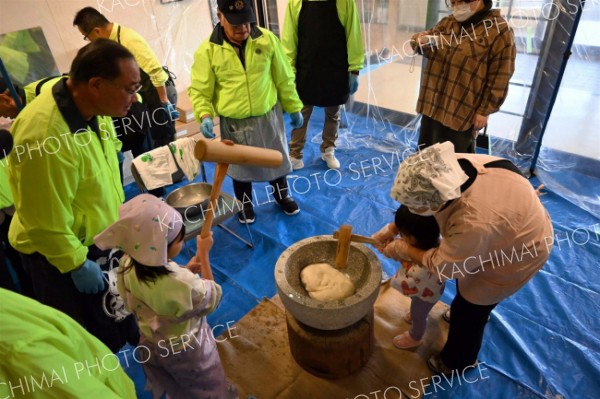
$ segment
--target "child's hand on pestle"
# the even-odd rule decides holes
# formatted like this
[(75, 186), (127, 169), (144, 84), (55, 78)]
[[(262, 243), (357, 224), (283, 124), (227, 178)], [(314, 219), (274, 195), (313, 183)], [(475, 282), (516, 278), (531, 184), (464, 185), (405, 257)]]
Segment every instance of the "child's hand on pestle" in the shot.
[(389, 258), (401, 261), (402, 260), (412, 260), (408, 254), (408, 250), (410, 246), (404, 239), (398, 238), (389, 243), (382, 251), (383, 255)]
[(202, 238), (199, 234), (197, 237), (197, 250), (196, 257), (200, 258), (201, 260), (204, 255), (204, 254), (208, 255), (214, 243), (213, 237), (213, 233), (211, 230), (209, 234), (206, 238)]
[(206, 262), (208, 265), (209, 253), (214, 243), (212, 230), (208, 237), (202, 239), (200, 235), (197, 236), (197, 250), (196, 254), (189, 262), (186, 266), (186, 268), (194, 273), (201, 273), (202, 265)]
[(201, 271), (201, 263), (197, 262), (195, 257), (193, 257), (188, 263), (186, 266), (186, 268), (190, 271), (195, 274), (199, 274)]
[(399, 233), (394, 223), (389, 223), (382, 228), (371, 236), (373, 239), (377, 241), (375, 248), (382, 252), (387, 245), (393, 241), (393, 240)]

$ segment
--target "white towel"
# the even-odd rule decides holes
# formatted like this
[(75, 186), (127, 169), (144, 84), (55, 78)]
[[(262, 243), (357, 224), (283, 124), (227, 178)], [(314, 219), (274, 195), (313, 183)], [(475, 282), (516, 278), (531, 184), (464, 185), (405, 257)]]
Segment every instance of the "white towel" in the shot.
[(198, 174), (200, 169), (200, 164), (194, 155), (194, 151), (196, 142), (192, 137), (187, 137), (176, 140), (168, 145), (175, 147), (174, 154), (177, 163), (185, 175), (188, 181), (192, 182)]
[(143, 154), (135, 158), (133, 162), (147, 190), (151, 190), (168, 185), (173, 184), (172, 174), (177, 172), (177, 167), (169, 146), (162, 146), (149, 152)]

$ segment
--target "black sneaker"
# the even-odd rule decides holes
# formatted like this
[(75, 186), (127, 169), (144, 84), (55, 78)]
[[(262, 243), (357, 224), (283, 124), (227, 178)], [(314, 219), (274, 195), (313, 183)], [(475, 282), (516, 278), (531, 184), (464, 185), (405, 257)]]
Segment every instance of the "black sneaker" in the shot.
[(280, 201), (276, 201), (277, 205), (281, 207), (283, 211), (286, 215), (291, 216), (299, 213), (301, 211), (300, 210), (296, 202), (290, 197), (286, 197)]
[[(452, 375), (454, 370), (461, 370), (451, 368), (445, 365), (442, 360), (440, 354), (437, 354), (432, 356), (428, 359), (427, 364), (431, 371), (432, 371), (436, 374), (443, 374), (448, 376)], [(466, 367), (462, 370), (463, 376), (466, 369), (470, 367), (471, 368), (475, 368), (478, 364), (477, 359), (473, 364)]]
[(238, 221), (243, 224), (251, 224), (255, 222), (255, 214), (253, 210), (253, 208), (247, 208), (242, 211), (238, 212)]

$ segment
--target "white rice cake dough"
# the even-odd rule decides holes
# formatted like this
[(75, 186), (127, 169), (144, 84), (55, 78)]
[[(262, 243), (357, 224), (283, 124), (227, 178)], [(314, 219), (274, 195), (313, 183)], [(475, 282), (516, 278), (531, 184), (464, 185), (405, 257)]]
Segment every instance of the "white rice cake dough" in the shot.
[(301, 280), (310, 297), (322, 301), (327, 301), (340, 300), (348, 297), (354, 294), (355, 288), (351, 280), (344, 274), (327, 263), (318, 263), (306, 266), (301, 272)]

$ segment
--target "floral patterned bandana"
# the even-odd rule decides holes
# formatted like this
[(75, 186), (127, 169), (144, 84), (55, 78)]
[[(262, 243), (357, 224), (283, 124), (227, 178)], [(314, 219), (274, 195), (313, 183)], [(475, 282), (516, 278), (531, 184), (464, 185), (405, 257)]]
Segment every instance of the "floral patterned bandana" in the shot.
[(390, 194), (393, 199), (410, 208), (427, 208), (432, 209), (439, 208), (448, 201), (457, 198), (461, 195), (460, 187), (468, 178), (457, 161), (453, 144), (449, 141), (439, 144), (435, 144), (418, 152), (405, 159), (399, 168)]
[(141, 194), (122, 205), (119, 209), (119, 219), (95, 237), (95, 244), (102, 249), (118, 248), (126, 253), (142, 265), (151, 266), (163, 266), (167, 264), (167, 246), (177, 237), (183, 225), (182, 217), (176, 210), (155, 196), (148, 194)]

